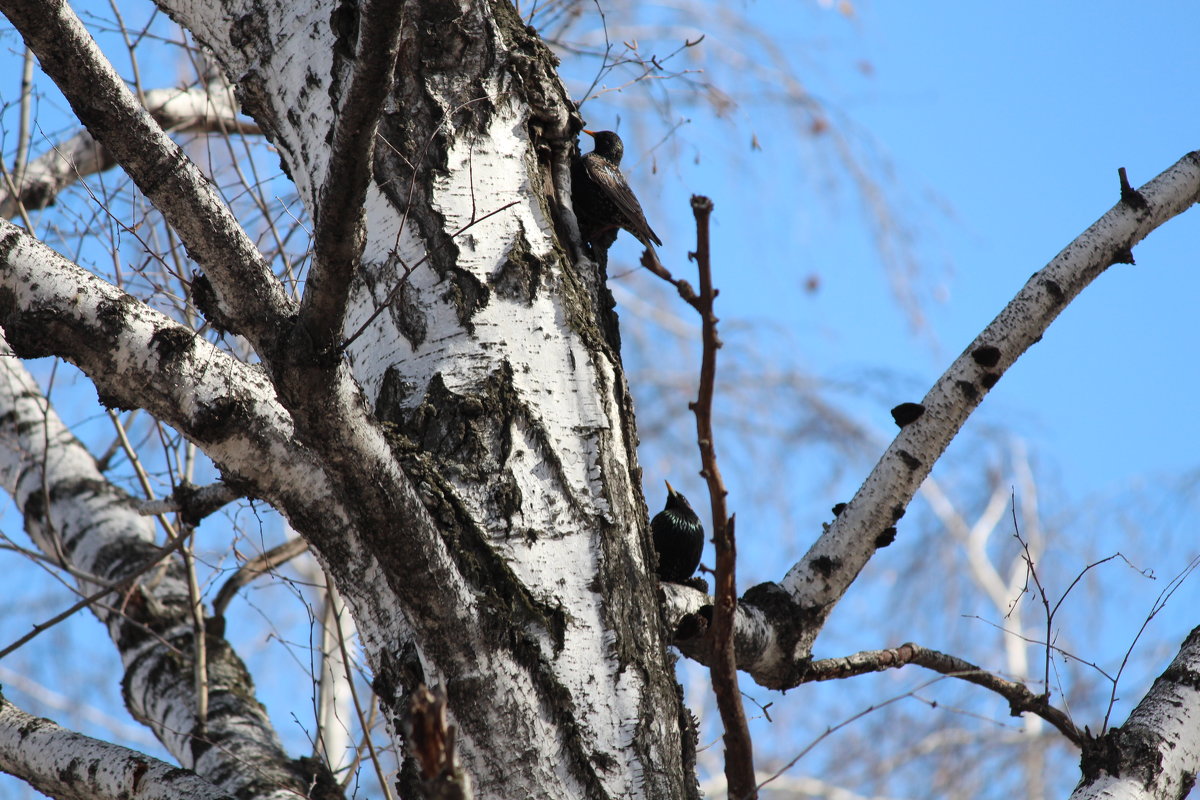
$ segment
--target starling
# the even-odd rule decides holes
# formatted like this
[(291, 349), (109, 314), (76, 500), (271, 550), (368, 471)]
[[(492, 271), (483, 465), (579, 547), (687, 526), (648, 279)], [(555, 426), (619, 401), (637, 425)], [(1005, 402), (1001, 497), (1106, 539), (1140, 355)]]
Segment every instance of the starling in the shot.
[(704, 531), (699, 518), (683, 495), (676, 492), (667, 481), (668, 495), (665, 508), (656, 515), (651, 522), (654, 543), (658, 556), (657, 574), (660, 580), (679, 583), (692, 576), (699, 563), (704, 543)]
[(661, 246), (661, 241), (648, 224), (640, 205), (619, 168), (624, 149), (622, 141), (614, 131), (583, 131), (596, 139), (593, 151), (578, 158), (573, 165), (572, 178), (572, 200), (580, 226), (582, 238), (587, 242), (607, 247), (615, 240), (617, 229), (623, 229), (631, 233), (649, 249), (652, 243)]

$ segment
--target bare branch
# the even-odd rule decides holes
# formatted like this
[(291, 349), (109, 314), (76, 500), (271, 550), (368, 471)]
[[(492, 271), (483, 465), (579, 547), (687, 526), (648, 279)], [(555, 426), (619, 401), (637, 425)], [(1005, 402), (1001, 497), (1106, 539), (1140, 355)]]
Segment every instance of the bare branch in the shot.
[(405, 0), (376, 0), (362, 4), (358, 12), (358, 40), (348, 87), (342, 97), (325, 176), (315, 215), (313, 258), (301, 304), (301, 321), (319, 354), (331, 352), (342, 334), (351, 280), (356, 273), (363, 246), (365, 218), (363, 206), (372, 173), (377, 125), (392, 81), (403, 24), (402, 15)]
[(809, 663), (803, 682), (823, 681), (846, 678), (915, 664), (939, 673), (964, 680), (995, 692), (1009, 701), (1011, 715), (1018, 716), (1025, 712), (1031, 712), (1050, 722), (1073, 743), (1082, 747), (1085, 737), (1064, 712), (1050, 705), (1045, 694), (1035, 694), (1023, 684), (1002, 678), (963, 659), (910, 643), (906, 643), (896, 648), (860, 652), (846, 657), (816, 660)]
[(737, 605), (734, 518), (729, 515), (726, 502), (727, 491), (717, 462), (712, 416), (712, 406), (715, 389), (717, 352), (720, 348), (714, 304), (717, 293), (713, 286), (709, 242), (709, 220), (714, 206), (710, 198), (694, 195), (691, 201), (697, 229), (697, 248), (693, 256), (699, 271), (700, 295), (695, 305), (702, 318), (702, 358), (698, 397), (690, 406), (696, 418), (697, 438), (702, 463), (701, 476), (706, 479), (710, 501), (716, 559), (716, 602), (712, 622), (712, 661), (710, 665), (712, 683), (723, 725), (726, 750), (725, 771), (732, 798), (757, 798), (754, 773), (752, 745), (738, 684), (733, 632)]
[(37, 0), (2, 0), (0, 8), (36, 54), (44, 71), (54, 80), (88, 130), (123, 167), (181, 237), (191, 255), (212, 281), (223, 307), (237, 321), (237, 332), (246, 336), (264, 354), (272, 353), (275, 340), (287, 327), (283, 324), (295, 307), (266, 262), (207, 178), (151, 117), (126, 86), (67, 3), (47, 5)]
[(201, 487), (197, 487), (187, 483), (180, 483), (169, 496), (156, 500), (143, 502), (139, 508), (139, 513), (147, 516), (164, 515), (170, 513), (179, 513), (187, 524), (194, 525), (226, 505), (244, 496), (242, 493), (225, 483), (216, 483)]
[(248, 561), (224, 583), (213, 601), (213, 609), (215, 617), (223, 617), (229, 604), (239, 590), (261, 576), (268, 573), (308, 550), (307, 542), (302, 537), (296, 537), (275, 547)]
[[(75, 135), (53, 145), (47, 152), (30, 162), (22, 175), (13, 177), (13, 191), (0, 190), (0, 216), (11, 219), (20, 209), (35, 210), (51, 206), (64, 189), (82, 179), (115, 166), (115, 158), (85, 129)], [(165, 130), (180, 133), (229, 133), (256, 134), (261, 133), (257, 125), (239, 118), (228, 91), (211, 91), (205, 88), (171, 89), (154, 89), (145, 93), (147, 109)]]
[(35, 717), (19, 709), (0, 694), (0, 770), (21, 777), (42, 793), (63, 800), (115, 800), (132, 797), (142, 800), (173, 800), (182, 796), (194, 800), (232, 800), (232, 796), (193, 773), (130, 749), (98, 740), (66, 729), (47, 719)]
[[(145, 408), (201, 445), (211, 457), (253, 483), (263, 497), (272, 496), (271, 486), (284, 484), (292, 467), (303, 472), (312, 459), (295, 439), (291, 416), (280, 406), (264, 372), (233, 359), (197, 335), (69, 261), (11, 223), (0, 218), (0, 285), (10, 290), (8, 302), (0, 308), (0, 321), (15, 352), (22, 357), (55, 354), (73, 362), (93, 379), (102, 398), (112, 406)], [(277, 447), (278, 457), (265, 455)]]

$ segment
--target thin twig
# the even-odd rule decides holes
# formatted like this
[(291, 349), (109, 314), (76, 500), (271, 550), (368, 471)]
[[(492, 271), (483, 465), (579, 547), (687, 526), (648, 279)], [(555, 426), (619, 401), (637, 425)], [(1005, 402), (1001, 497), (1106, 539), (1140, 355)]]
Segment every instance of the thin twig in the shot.
[(961, 658), (923, 647), (910, 642), (895, 648), (861, 652), (841, 658), (823, 659), (811, 662), (804, 674), (802, 683), (841, 679), (915, 664), (950, 677), (958, 678), (997, 693), (1008, 700), (1011, 713), (1015, 716), (1027, 711), (1037, 715), (1053, 725), (1076, 746), (1082, 747), (1084, 736), (1065, 712), (1051, 705), (1046, 694), (1036, 694), (1023, 684), (1003, 678)]
[(370, 736), (370, 724), (354, 685), (354, 677), (351, 660), (342, 623), (342, 610), (344, 606), (331, 577), (326, 572), (327, 600), (334, 608), (333, 620), (347, 684), (357, 717), (364, 732), (364, 741), (377, 778), (387, 800), (393, 800), (393, 795), (388, 780)]
[(726, 755), (725, 772), (731, 798), (750, 800), (757, 797), (752, 746), (738, 682), (733, 632), (737, 601), (736, 587), (734, 517), (729, 515), (726, 502), (727, 493), (717, 462), (712, 421), (712, 404), (715, 391), (716, 357), (721, 344), (717, 334), (717, 320), (713, 308), (717, 292), (713, 286), (709, 245), (709, 219), (714, 205), (708, 197), (694, 195), (691, 202), (697, 229), (697, 250), (692, 255), (698, 266), (700, 294), (695, 306), (702, 317), (702, 358), (698, 399), (690, 407), (696, 418), (697, 436), (702, 466), (701, 475), (707, 482), (710, 499), (714, 543), (716, 552), (715, 589), (715, 606), (712, 627), (712, 649), (711, 678), (724, 729)]
[(213, 612), (216, 617), (223, 617), (228, 606), (239, 589), (248, 584), (261, 575), (265, 574), (308, 550), (307, 541), (298, 536), (265, 552), (242, 565), (222, 586), (213, 601)]
[(159, 564), (163, 558), (178, 550), (186, 540), (187, 536), (175, 536), (159, 549), (155, 555), (123, 579), (92, 594), (83, 598), (64, 611), (47, 621), (33, 626), (30, 632), (21, 637), (0, 651), (0, 660), (37, 636), (68, 618), (81, 609), (111, 593), (125, 589), (144, 574)]

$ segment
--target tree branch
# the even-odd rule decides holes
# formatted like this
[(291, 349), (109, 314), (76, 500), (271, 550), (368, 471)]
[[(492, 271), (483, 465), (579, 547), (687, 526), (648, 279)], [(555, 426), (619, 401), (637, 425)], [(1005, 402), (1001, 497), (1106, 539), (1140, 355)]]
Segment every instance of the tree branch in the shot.
[(793, 627), (802, 616), (804, 629), (787, 644), (794, 652), (777, 654), (776, 665), (781, 672), (761, 671), (754, 677), (765, 685), (786, 685), (792, 665), (806, 657), (827, 616), (877, 548), (890, 540), (888, 535), (935, 462), (975, 408), (1008, 367), (1036, 341), (1068, 303), (1109, 266), (1130, 260), (1132, 247), (1161, 224), (1191, 207), (1200, 197), (1200, 152), (1192, 152), (1141, 188), (1117, 204), (1032, 277), (1003, 310), (950, 366), (919, 404), (903, 404), (893, 410), (902, 429), (854, 497), (803, 558), (780, 583), (793, 607), (792, 620), (781, 612), (774, 617), (785, 625)]
[(324, 181), (319, 192), (315, 218), (313, 258), (301, 304), (301, 321), (317, 353), (330, 353), (342, 336), (351, 280), (356, 274), (364, 243), (365, 214), (363, 206), (372, 173), (377, 126), (392, 82), (401, 34), (404, 0), (375, 0), (361, 4), (358, 17), (358, 41), (354, 58), (350, 63), (350, 85), (340, 98), (340, 106)]
[(223, 482), (197, 487), (184, 481), (167, 497), (143, 502), (139, 508), (139, 513), (145, 516), (154, 516), (172, 513), (179, 513), (187, 524), (195, 525), (208, 516), (230, 503), (245, 496), (235, 488)]
[(710, 667), (712, 683), (724, 729), (724, 741), (726, 748), (725, 771), (731, 798), (751, 800), (757, 796), (754, 774), (752, 745), (738, 684), (733, 632), (737, 605), (734, 518), (729, 515), (726, 502), (727, 492), (717, 461), (712, 416), (712, 406), (715, 389), (717, 351), (721, 348), (713, 305), (718, 291), (713, 287), (709, 241), (709, 222), (714, 203), (707, 197), (694, 195), (691, 200), (697, 231), (697, 249), (692, 256), (698, 265), (700, 292), (695, 306), (702, 318), (702, 360), (697, 401), (689, 404), (695, 416), (702, 467), (700, 474), (706, 479), (710, 501), (716, 560), (715, 584), (716, 602), (712, 623), (713, 658)]
[(1051, 723), (1075, 745), (1083, 747), (1085, 736), (1063, 711), (1051, 705), (1045, 695), (1035, 694), (1022, 683), (1006, 680), (963, 659), (910, 643), (906, 643), (896, 648), (860, 652), (847, 657), (816, 660), (809, 663), (802, 683), (840, 679), (914, 664), (951, 677), (955, 677), (993, 691), (1009, 701), (1011, 716), (1018, 716), (1027, 711), (1036, 714)]
[(47, 719), (35, 717), (19, 709), (0, 694), (0, 770), (25, 780), (37, 790), (58, 800), (122, 800), (133, 796), (143, 800), (176, 800), (182, 796), (192, 800), (233, 800), (233, 796), (193, 773), (127, 748), (101, 741), (66, 729)]
[(1133, 711), (1124, 725), (1110, 730), (1103, 737), (1087, 739), (1081, 761), (1083, 778), (1070, 800), (1087, 800), (1105, 797), (1184, 798), (1190, 793), (1200, 772), (1200, 724), (1196, 724), (1200, 706), (1200, 630), (1200, 626), (1189, 633), (1176, 657)]
[[(116, 160), (88, 131), (82, 130), (76, 135), (54, 144), (48, 151), (28, 164), (13, 193), (0, 184), (0, 216), (11, 219), (20, 209), (35, 210), (51, 206), (64, 189), (86, 177), (109, 169), (116, 165)], [(179, 133), (237, 133), (251, 135), (262, 133), (257, 124), (239, 118), (230, 93), (222, 84), (221, 89), (196, 87), (187, 89), (166, 88), (147, 91), (144, 95), (149, 113), (165, 129)]]
[(301, 537), (296, 537), (277, 546), (246, 562), (224, 583), (213, 601), (213, 609), (215, 617), (223, 617), (229, 604), (240, 589), (259, 577), (270, 572), (285, 563), (307, 551), (308, 547), (307, 542)]
[(270, 353), (283, 328), (280, 323), (293, 313), (294, 305), (260, 253), (206, 177), (142, 107), (117, 74), (67, 3), (46, 4), (40, 0), (0, 0), (0, 7), (38, 57), (44, 71), (54, 80), (83, 124), (125, 170), (181, 237), (188, 251), (209, 277), (224, 308), (237, 325), (235, 332), (245, 335), (262, 355)]
[[(199, 705), (190, 657), (197, 642), (191, 619), (186, 575), (180, 563), (170, 558), (188, 538), (181, 534), (158, 548), (151, 524), (137, 512), (133, 499), (101, 475), (89, 453), (67, 430), (24, 367), (0, 339), (0, 472), (12, 477), (4, 482), (23, 515), (30, 537), (41, 550), (69, 562), (83, 576), (78, 582), (81, 601), (2, 650), (0, 657), (87, 605), (106, 627), (126, 666), (122, 683), (129, 712), (151, 729), (181, 763), (230, 791), (256, 793), (268, 789), (304, 790), (313, 778), (312, 771), (296, 764), (282, 749), (243, 663), (217, 630), (203, 631), (207, 654), (210, 719), (203, 732), (195, 724)], [(151, 569), (155, 571), (154, 580), (141, 580)]]
[(21, 357), (58, 355), (79, 366), (94, 382), (102, 401), (111, 407), (144, 408), (197, 442), (217, 462), (252, 483), (259, 496), (272, 497), (287, 480), (309, 481), (314, 458), (296, 440), (292, 420), (276, 399), (274, 389), (261, 370), (234, 360), (188, 329), (71, 262), (6, 220), (0, 220), (0, 307), (0, 322), (14, 351)]

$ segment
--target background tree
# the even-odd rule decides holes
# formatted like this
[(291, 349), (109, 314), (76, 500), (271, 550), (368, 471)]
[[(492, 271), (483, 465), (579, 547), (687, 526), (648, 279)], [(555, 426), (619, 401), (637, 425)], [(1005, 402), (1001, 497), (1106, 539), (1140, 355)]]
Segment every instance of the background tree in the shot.
[[(16, 502), (43, 557), (66, 568), (83, 593), (104, 592), (98, 611), (122, 653), (126, 702), (156, 733), (175, 759), (229, 792), (332, 791), (318, 763), (286, 755), (248, 689), (248, 677), (223, 638), (224, 614), (206, 615), (196, 557), (184, 546), (191, 529), (222, 502), (248, 495), (280, 509), (326, 565), (353, 610), (382, 709), (397, 739), (420, 681), (445, 687), (465, 767), (482, 796), (523, 794), (685, 796), (692, 782), (686, 718), (679, 713), (649, 571), (631, 414), (604, 285), (577, 252), (562, 184), (576, 121), (544, 51), (508, 10), (367, 6), (306, 14), (291, 10), (170, 8), (237, 83), (240, 102), (278, 149), (312, 229), (282, 222), (301, 207), (274, 202), (276, 183), (241, 177), (226, 194), (238, 213), (231, 216), (203, 179), (137, 109), (140, 102), (169, 129), (257, 131), (233, 113), (208, 62), (197, 63), (204, 92), (167, 94), (202, 106), (169, 111), (146, 86), (129, 97), (65, 13), (8, 3), (5, 8), (103, 149), (93, 169), (121, 163), (141, 193), (119, 188), (91, 208), (115, 219), (109, 286), (7, 229), (4, 331), (20, 356), (59, 354), (84, 369), (108, 408), (146, 408), (193, 443), (157, 425), (141, 429), (165, 445), (155, 471), (171, 499), (143, 510), (180, 514), (161, 525), (180, 558), (163, 569), (148, 529), (117, 482), (94, 469), (19, 369), (10, 376), (10, 474)], [(1193, 195), (1146, 192), (1147, 215), (1132, 194), (1116, 217), (1135, 225), (1106, 243), (1108, 260)], [(29, 755), (13, 746), (6, 768), (59, 795), (64, 772), (45, 765), (48, 744)], [(879, 544), (871, 516), (893, 514), (894, 501), (852, 506), (829, 533)], [(441, 769), (444, 749), (414, 744), (402, 783), (410, 793)], [(141, 496), (158, 491), (124, 428), (101, 468), (126, 458)], [(261, 156), (192, 149), (214, 176), (262, 167)], [(60, 177), (18, 193), (28, 206), (39, 206), (88, 168), (77, 158)], [(824, 591), (836, 601), (866, 555), (834, 546), (846, 569)], [(796, 671), (819, 628), (808, 616), (798, 647), (769, 670)], [(224, 481), (199, 497), (182, 483), (208, 480), (193, 444), (215, 460)], [(946, 440), (954, 423), (924, 418), (904, 435)], [(248, 564), (229, 587), (295, 553), (291, 548)], [(160, 778), (135, 758), (122, 786)], [(345, 635), (333, 635), (320, 650), (349, 657)], [(821, 570), (831, 552), (817, 549), (799, 566)], [(704, 599), (671, 590), (677, 611)], [(974, 561), (977, 582), (988, 585), (976, 536)], [(1053, 281), (1069, 297), (1083, 276)], [(1026, 312), (1018, 337), (1041, 335)], [(1016, 354), (1003, 347), (997, 361), (983, 368), (1005, 367)], [(828, 413), (828, 423), (853, 431), (850, 418)], [(159, 317), (115, 287), (144, 296)], [(792, 627), (797, 616), (761, 602)], [(26, 187), (23, 157), (11, 186)], [(792, 585), (799, 610), (813, 597)], [(443, 781), (461, 787), (462, 774), (450, 769)], [(244, 526), (241, 541), (269, 539)], [(758, 680), (780, 685), (759, 663)], [(80, 246), (76, 261), (96, 258)]]

